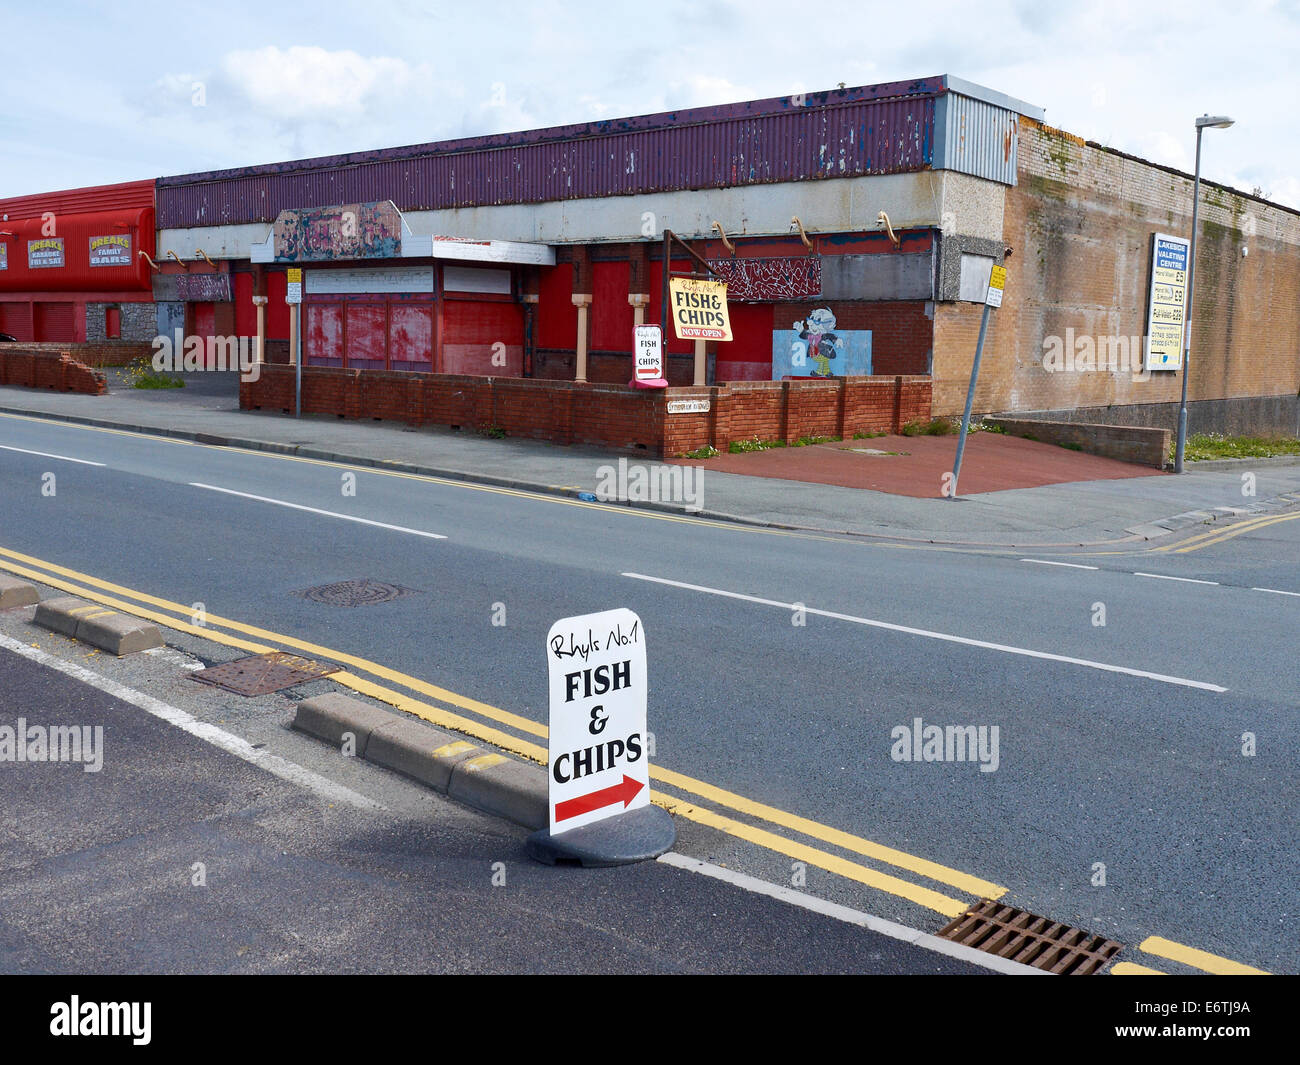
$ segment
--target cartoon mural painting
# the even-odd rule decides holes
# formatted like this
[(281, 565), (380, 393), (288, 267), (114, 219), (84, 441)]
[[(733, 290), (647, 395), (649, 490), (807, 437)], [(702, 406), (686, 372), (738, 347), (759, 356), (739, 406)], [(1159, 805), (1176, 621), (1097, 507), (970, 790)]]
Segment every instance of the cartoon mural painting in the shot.
[(799, 339), (805, 342), (807, 357), (814, 365), (811, 376), (828, 377), (833, 376), (829, 363), (844, 346), (844, 341), (834, 333), (836, 321), (833, 313), (826, 307), (811, 312), (806, 320), (794, 322), (793, 329), (797, 332)]
[(793, 323), (794, 338), (783, 332), (773, 331), (773, 351), (772, 380), (779, 380), (786, 376), (828, 378), (836, 376), (858, 376), (871, 374), (871, 332), (867, 330), (837, 331), (835, 315), (828, 306), (811, 310), (806, 318)]

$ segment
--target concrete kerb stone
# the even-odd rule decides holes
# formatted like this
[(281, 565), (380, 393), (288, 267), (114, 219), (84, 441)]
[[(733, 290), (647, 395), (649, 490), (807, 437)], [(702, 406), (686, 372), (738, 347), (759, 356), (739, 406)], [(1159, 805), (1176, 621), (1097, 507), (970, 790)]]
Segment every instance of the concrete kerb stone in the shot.
[(291, 727), (340, 747), (345, 731), (356, 735), (356, 755), (416, 780), (465, 804), (534, 830), (549, 824), (548, 808), (549, 794), (546, 772), (541, 766), (517, 761), (495, 752), (486, 751), (464, 739), (411, 718), (401, 717), (337, 692), (299, 702)]
[(25, 581), (0, 573), (0, 610), (34, 605), (39, 602), (39, 594), (35, 586)]
[(119, 657), (165, 645), (160, 630), (155, 624), (109, 610), (96, 603), (89, 603), (74, 597), (54, 597), (38, 603), (34, 619), (34, 624), (93, 645)]
[(315, 737), (333, 746), (342, 748), (347, 734), (352, 734), (354, 746), (353, 753), (359, 757), (364, 757), (373, 731), (394, 720), (390, 713), (335, 692), (300, 701), (291, 727)]
[(366, 759), (419, 781), (446, 794), (455, 765), (466, 759), (484, 754), (482, 750), (469, 742), (423, 724), (415, 720), (390, 716), (389, 720), (371, 733), (365, 754)]

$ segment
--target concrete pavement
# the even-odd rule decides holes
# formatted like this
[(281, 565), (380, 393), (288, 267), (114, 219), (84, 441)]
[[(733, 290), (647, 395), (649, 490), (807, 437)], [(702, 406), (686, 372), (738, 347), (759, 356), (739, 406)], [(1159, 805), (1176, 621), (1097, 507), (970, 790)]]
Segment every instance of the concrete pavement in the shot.
[[(1300, 492), (1300, 463), (1287, 466), (1263, 460), (1236, 468), (1188, 472), (1180, 477), (1155, 475), (1061, 483), (967, 495), (959, 499), (916, 498), (859, 488), (704, 470), (696, 515), (763, 525), (936, 542), (1020, 546), (1093, 543), (1161, 537), (1171, 529), (1221, 518), (1262, 504), (1291, 505), (1288, 495)], [(109, 396), (80, 396), (13, 387), (0, 387), (0, 413), (41, 417), (331, 461), (375, 466), (523, 489), (573, 495), (598, 490), (602, 467), (615, 467), (620, 458), (639, 463), (634, 454), (513, 439), (499, 439), (439, 428), (410, 429), (399, 424), (309, 416), (301, 419), (238, 409), (236, 373), (189, 373), (185, 390), (135, 391), (111, 376)], [(1020, 440), (1021, 449), (1043, 448), (1057, 464), (1064, 454), (1079, 460), (1083, 477), (1102, 460)], [(976, 435), (968, 448), (962, 483), (980, 487), (976, 469), (983, 445)], [(640, 504), (678, 511), (688, 509), (682, 502), (649, 500)], [(646, 461), (651, 480), (663, 463)], [(865, 440), (856, 444), (873, 448), (879, 441)]]

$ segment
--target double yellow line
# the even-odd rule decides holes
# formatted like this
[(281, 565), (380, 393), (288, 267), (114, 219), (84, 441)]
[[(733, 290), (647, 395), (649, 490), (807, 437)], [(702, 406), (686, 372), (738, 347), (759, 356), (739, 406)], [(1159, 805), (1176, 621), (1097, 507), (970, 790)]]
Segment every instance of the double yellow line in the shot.
[(1239, 535), (1281, 522), (1300, 519), (1300, 512), (1280, 515), (1271, 515), (1252, 519), (1238, 523), (1226, 529), (1219, 529), (1192, 537), (1178, 542), (1153, 549), (1156, 552), (1187, 553), (1220, 543)]
[[(0, 568), (169, 628), (253, 653), (290, 649), (323, 658), (445, 704), (429, 703), (352, 672), (332, 673), (330, 680), (436, 724), (468, 735), (544, 765), (549, 760), (546, 747), (502, 730), (496, 724), (545, 740), (548, 728), (540, 723), (405, 674), (367, 659), (209, 613), (203, 625), (184, 620), (192, 608), (1, 547)], [(998, 899), (1008, 891), (1005, 887), (745, 797), (666, 768), (652, 765), (650, 771), (653, 780), (687, 796), (656, 790), (651, 798), (670, 812), (793, 859), (902, 898), (952, 918), (966, 911), (971, 903), (850, 860), (826, 850), (741, 821), (699, 804), (702, 799), (743, 815), (942, 884), (979, 898)], [(495, 724), (469, 718), (446, 708), (450, 706)]]

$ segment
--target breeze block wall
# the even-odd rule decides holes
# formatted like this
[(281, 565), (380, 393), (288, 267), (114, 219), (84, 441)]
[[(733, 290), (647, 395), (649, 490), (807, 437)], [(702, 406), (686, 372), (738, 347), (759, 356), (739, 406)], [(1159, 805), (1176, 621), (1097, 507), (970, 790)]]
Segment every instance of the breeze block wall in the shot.
[(105, 375), (74, 359), (65, 351), (49, 351), (0, 342), (0, 385), (11, 385), (96, 395), (108, 393)]
[[(930, 378), (922, 376), (840, 378), (830, 381), (735, 382), (719, 386), (646, 390), (616, 384), (304, 367), (302, 374), (302, 413), (403, 422), (409, 425), (440, 425), (475, 431), (500, 430), (507, 436), (644, 451), (656, 457), (672, 457), (709, 445), (724, 451), (732, 441), (754, 438), (791, 441), (807, 435), (850, 436), (856, 432), (896, 432), (905, 422), (930, 417)], [(294, 403), (294, 368), (277, 364), (262, 364), (257, 381), (240, 381), (241, 409), (293, 412)], [(708, 401), (708, 412), (669, 412), (669, 405), (681, 400)]]

